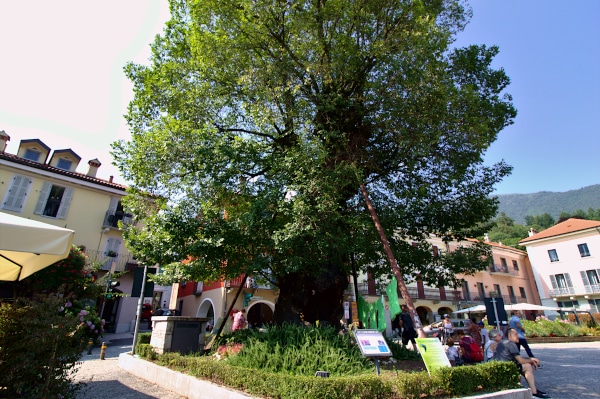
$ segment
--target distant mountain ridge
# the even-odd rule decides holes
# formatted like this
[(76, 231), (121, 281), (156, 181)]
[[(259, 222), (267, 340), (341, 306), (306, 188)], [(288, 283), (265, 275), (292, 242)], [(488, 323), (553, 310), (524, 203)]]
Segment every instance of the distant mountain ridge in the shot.
[(600, 184), (596, 184), (576, 190), (572, 190), (564, 192), (540, 192), (529, 194), (513, 194), (497, 195), (500, 202), (499, 205), (498, 213), (503, 212), (519, 224), (525, 224), (525, 216), (529, 215), (533, 216), (547, 213), (557, 220), (561, 212), (573, 212), (581, 209), (587, 212), (589, 208), (597, 209), (600, 208)]

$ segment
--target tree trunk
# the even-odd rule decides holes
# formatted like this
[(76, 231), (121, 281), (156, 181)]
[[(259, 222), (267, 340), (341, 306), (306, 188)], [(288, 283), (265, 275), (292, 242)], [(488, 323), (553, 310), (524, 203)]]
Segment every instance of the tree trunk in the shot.
[(360, 188), (366, 203), (368, 209), (379, 235), (386, 254), (390, 263), (394, 276), (396, 277), (398, 288), (414, 321), (415, 327), (418, 333), (419, 337), (426, 337), (421, 323), (412, 299), (404, 282), (404, 280), (388, 241), (385, 233), (374, 208), (369, 198), (367, 190), (364, 184), (360, 182)]
[(296, 324), (309, 323), (314, 326), (318, 320), (319, 325), (331, 325), (338, 327), (343, 316), (343, 294), (348, 285), (347, 275), (341, 268), (335, 265), (327, 264), (317, 273), (303, 272), (287, 274), (279, 281), (280, 294), (273, 315), (275, 324), (291, 323)]

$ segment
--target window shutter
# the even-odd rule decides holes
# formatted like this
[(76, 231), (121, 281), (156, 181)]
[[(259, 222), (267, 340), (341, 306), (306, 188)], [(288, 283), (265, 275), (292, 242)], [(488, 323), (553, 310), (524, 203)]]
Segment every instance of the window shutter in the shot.
[(110, 215), (114, 215), (116, 212), (118, 206), (119, 200), (118, 198), (112, 197), (111, 197), (108, 211)]
[(114, 252), (114, 253), (118, 254), (120, 253), (121, 241), (120, 239), (112, 237), (108, 237), (106, 242), (105, 251), (104, 255), (110, 251)]
[(17, 212), (21, 212), (31, 185), (32, 181), (31, 179), (25, 176), (15, 174), (12, 180), (11, 185), (5, 196), (5, 200), (2, 207), (4, 209), (13, 211)]
[(567, 285), (570, 289), (571, 288), (573, 287), (570, 277), (568, 273), (564, 273), (565, 281), (566, 279)]
[(48, 182), (44, 182), (42, 189), (41, 189), (39, 198), (35, 208), (34, 213), (39, 215), (43, 214), (44, 209), (52, 187), (52, 184)]
[(592, 284), (598, 285), (596, 284), (600, 284), (600, 269), (597, 269), (596, 272), (596, 281)]
[(558, 289), (558, 285), (556, 279), (554, 275), (550, 275), (550, 277), (549, 275), (553, 289)]
[(581, 277), (585, 286), (589, 286), (590, 284), (590, 283), (587, 277), (586, 271), (580, 271)]
[(62, 197), (59, 209), (57, 213), (57, 218), (61, 219), (65, 219), (73, 196), (74, 192), (73, 188), (67, 187), (66, 187)]

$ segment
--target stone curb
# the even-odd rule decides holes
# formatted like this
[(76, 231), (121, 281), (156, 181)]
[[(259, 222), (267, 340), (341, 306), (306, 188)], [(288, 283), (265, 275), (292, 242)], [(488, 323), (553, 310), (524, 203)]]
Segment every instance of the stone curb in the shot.
[[(211, 399), (215, 398), (224, 399), (260, 399), (219, 385), (177, 372), (133, 356), (129, 353), (122, 353), (119, 357), (119, 367), (125, 371), (190, 399)], [(461, 399), (532, 399), (531, 390), (522, 388), (493, 393), (464, 397)]]

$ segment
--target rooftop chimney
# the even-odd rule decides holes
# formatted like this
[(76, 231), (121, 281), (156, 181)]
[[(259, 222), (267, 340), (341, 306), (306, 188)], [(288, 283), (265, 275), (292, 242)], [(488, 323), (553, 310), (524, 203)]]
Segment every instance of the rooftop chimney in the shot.
[(109, 176), (109, 183), (113, 183), (113, 176), (111, 176), (113, 175)]
[(7, 142), (10, 140), (10, 136), (3, 130), (1, 130), (0, 133), (0, 152), (4, 152), (7, 146)]
[(484, 233), (484, 241), (487, 243), (491, 242), (490, 241), (488, 233)]
[(537, 231), (532, 228), (530, 228), (528, 232), (528, 236), (531, 237), (537, 233)]
[(89, 161), (88, 160), (89, 169), (87, 175), (87, 176), (92, 177), (96, 177), (98, 169), (101, 165), (100, 161), (96, 158)]

